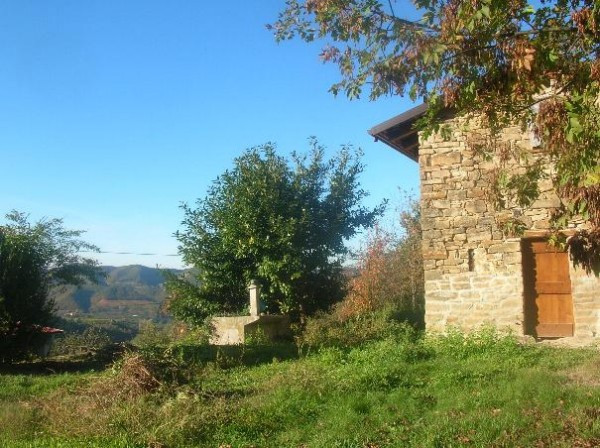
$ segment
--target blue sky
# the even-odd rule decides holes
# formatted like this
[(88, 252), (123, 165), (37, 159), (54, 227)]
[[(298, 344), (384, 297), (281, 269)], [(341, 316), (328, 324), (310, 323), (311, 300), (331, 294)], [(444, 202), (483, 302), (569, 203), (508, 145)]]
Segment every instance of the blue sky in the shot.
[[(182, 215), (177, 205), (203, 197), (211, 181), (226, 169), (245, 148), (270, 141), (275, 142), (282, 153), (308, 150), (307, 138), (314, 134), (333, 154), (341, 144), (350, 143), (363, 149), (366, 167), (361, 185), (372, 194), (366, 203), (373, 205), (385, 198), (399, 201), (398, 187), (418, 191), (418, 165), (371, 138), (366, 130), (412, 106), (407, 98), (385, 98), (372, 103), (365, 99), (354, 101), (328, 94), (328, 87), (338, 79), (336, 67), (320, 63), (318, 55), (323, 42), (308, 45), (298, 40), (277, 44), (264, 25), (275, 20), (284, 0), (209, 2), (187, 1), (66, 1), (3, 0), (0, 4), (0, 192), (0, 214), (15, 209), (30, 213), (32, 218), (62, 217), (67, 227), (87, 230), (86, 239), (106, 251), (176, 254), (178, 244), (171, 234), (179, 228)], [(124, 265), (134, 263), (177, 267), (182, 265), (178, 257), (101, 254), (97, 258), (104, 264)]]

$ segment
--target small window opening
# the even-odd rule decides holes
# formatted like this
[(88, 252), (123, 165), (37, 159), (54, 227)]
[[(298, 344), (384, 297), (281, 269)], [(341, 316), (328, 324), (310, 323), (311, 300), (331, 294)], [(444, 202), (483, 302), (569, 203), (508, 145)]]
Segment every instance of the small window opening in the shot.
[(474, 249), (468, 249), (468, 268), (471, 273), (472, 271), (473, 273), (475, 265), (474, 267), (475, 262), (474, 257)]

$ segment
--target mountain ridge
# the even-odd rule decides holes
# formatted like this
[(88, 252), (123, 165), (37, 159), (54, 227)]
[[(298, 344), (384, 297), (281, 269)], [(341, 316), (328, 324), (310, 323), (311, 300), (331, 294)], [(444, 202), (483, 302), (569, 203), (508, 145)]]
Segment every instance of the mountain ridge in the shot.
[(160, 314), (161, 307), (166, 297), (164, 271), (180, 274), (187, 270), (167, 268), (153, 268), (135, 263), (134, 265), (118, 266), (107, 265), (101, 266), (104, 276), (98, 279), (96, 284), (88, 283), (80, 287), (70, 286), (63, 286), (53, 290), (50, 297), (54, 300), (58, 316), (70, 316), (89, 315), (96, 317), (125, 318), (135, 317), (142, 318), (154, 318)]

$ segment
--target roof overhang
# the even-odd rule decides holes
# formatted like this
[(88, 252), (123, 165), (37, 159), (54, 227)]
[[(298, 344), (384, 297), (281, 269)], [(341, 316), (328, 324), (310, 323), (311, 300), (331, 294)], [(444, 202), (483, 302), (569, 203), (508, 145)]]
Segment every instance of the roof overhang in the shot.
[(380, 140), (418, 163), (418, 150), (419, 146), (418, 133), (414, 126), (415, 122), (425, 114), (427, 108), (426, 104), (422, 104), (371, 128), (368, 132), (376, 141)]

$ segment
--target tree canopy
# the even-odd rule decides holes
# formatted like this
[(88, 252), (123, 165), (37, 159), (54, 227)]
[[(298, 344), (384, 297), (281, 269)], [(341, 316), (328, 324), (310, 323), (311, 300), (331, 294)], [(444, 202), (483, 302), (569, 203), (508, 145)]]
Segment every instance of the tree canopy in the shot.
[(51, 219), (30, 223), (26, 214), (14, 211), (6, 215), (6, 224), (0, 225), (0, 330), (11, 331), (19, 321), (21, 326), (40, 325), (47, 325), (51, 323), (54, 309), (52, 300), (48, 296), (50, 287), (68, 284), (81, 285), (85, 280), (96, 281), (100, 272), (95, 260), (78, 255), (78, 250), (95, 251), (95, 247), (81, 239), (82, 231), (65, 229), (62, 219)]
[[(351, 98), (358, 98), (366, 89), (371, 100), (386, 95), (409, 95), (412, 100), (422, 99), (428, 104), (428, 112), (418, 125), (426, 134), (446, 129), (440, 125), (441, 111), (448, 110), (468, 118), (476, 117), (496, 138), (499, 130), (510, 124), (536, 128), (544, 149), (538, 155), (547, 166), (556, 166), (552, 179), (561, 204), (553, 220), (555, 230), (563, 229), (569, 220), (579, 216), (589, 223), (589, 232), (581, 232), (572, 242), (589, 255), (600, 258), (600, 80), (600, 4), (593, 0), (542, 0), (533, 4), (523, 0), (413, 0), (418, 19), (412, 20), (397, 15), (403, 8), (393, 1), (361, 0), (288, 0), (277, 21), (270, 26), (279, 41), (297, 36), (307, 41), (325, 37), (331, 42), (322, 50), (321, 59), (338, 65), (342, 79), (330, 88), (333, 93), (343, 92)], [(530, 206), (537, 197), (537, 191), (526, 188), (548, 174), (547, 170), (539, 169), (539, 161), (523, 173), (506, 171), (495, 177), (493, 189), (500, 199), (513, 196), (520, 205)], [(488, 157), (498, 156), (496, 146), (491, 141), (487, 148)]]
[(251, 280), (257, 280), (262, 286), (262, 299), (269, 313), (309, 313), (326, 308), (343, 296), (342, 263), (348, 252), (345, 242), (363, 228), (369, 228), (383, 211), (384, 204), (369, 210), (360, 203), (367, 193), (361, 189), (358, 178), (363, 169), (358, 153), (344, 147), (335, 158), (325, 160), (323, 147), (311, 139), (311, 152), (305, 155), (293, 153), (290, 161), (276, 153), (275, 145), (269, 144), (249, 149), (236, 159), (233, 167), (215, 180), (204, 199), (199, 199), (194, 207), (183, 204), (183, 230), (176, 232), (184, 262), (197, 268), (197, 277), (192, 279), (170, 275), (168, 280), (169, 306), (175, 316), (199, 324), (206, 316), (216, 313), (237, 313), (248, 307), (247, 287)]

